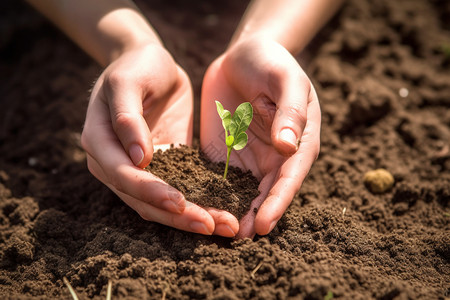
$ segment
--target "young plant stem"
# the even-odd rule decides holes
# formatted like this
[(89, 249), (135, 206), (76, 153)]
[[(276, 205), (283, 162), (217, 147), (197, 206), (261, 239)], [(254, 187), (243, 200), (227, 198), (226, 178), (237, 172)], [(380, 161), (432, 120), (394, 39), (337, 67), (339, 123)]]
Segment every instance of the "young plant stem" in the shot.
[(248, 102), (241, 103), (236, 109), (233, 115), (231, 115), (230, 111), (224, 109), (222, 104), (218, 101), (215, 101), (218, 114), (222, 121), (222, 125), (225, 131), (225, 143), (227, 147), (227, 158), (226, 165), (223, 177), (225, 180), (227, 175), (229, 163), (230, 156), (232, 149), (239, 150), (243, 149), (246, 145), (248, 141), (248, 136), (245, 131), (247, 130), (250, 124), (253, 117), (253, 109), (250, 103)]
[(232, 148), (233, 147), (227, 147), (227, 159), (226, 163), (225, 170), (223, 178), (226, 179), (227, 174), (228, 170), (229, 160)]

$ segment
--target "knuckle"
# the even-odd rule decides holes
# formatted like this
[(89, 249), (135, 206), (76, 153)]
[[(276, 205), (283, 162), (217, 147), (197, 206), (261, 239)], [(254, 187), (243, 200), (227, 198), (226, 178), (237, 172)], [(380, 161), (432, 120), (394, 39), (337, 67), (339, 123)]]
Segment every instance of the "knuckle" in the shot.
[(307, 118), (306, 108), (298, 103), (290, 105), (287, 109), (288, 117), (289, 118), (296, 123), (299, 122), (303, 126), (306, 124)]
[(92, 159), (88, 157), (87, 160), (87, 167), (90, 173), (96, 177), (98, 179), (99, 177), (93, 164), (93, 163)]
[(118, 129), (123, 129), (130, 128), (137, 117), (130, 113), (122, 112), (118, 112), (114, 117), (113, 127), (116, 132), (117, 132)]
[(305, 127), (307, 122), (307, 118), (306, 113), (304, 114), (302, 114), (298, 116), (298, 119), (301, 126), (303, 128)]
[(312, 85), (309, 78), (308, 77), (305, 73), (302, 72), (298, 75), (299, 79), (299, 83), (302, 87), (302, 91), (303, 89), (308, 96), (311, 93), (312, 89)]
[(110, 88), (114, 89), (121, 85), (128, 80), (129, 76), (127, 76), (127, 74), (122, 71), (115, 70), (111, 70), (105, 77), (105, 84)]
[(88, 131), (84, 128), (81, 135), (81, 146), (86, 152), (90, 152), (88, 151), (89, 145), (89, 140)]
[(313, 152), (314, 156), (314, 160), (315, 162), (318, 158), (320, 154), (320, 142), (319, 144), (315, 146)]
[(288, 108), (288, 113), (293, 116), (298, 117), (299, 117), (306, 114), (306, 112), (305, 108), (301, 105), (297, 103), (293, 103), (295, 104), (291, 104)]
[(142, 210), (144, 211), (138, 211), (138, 213), (143, 220), (148, 221), (153, 221), (153, 219), (151, 215), (151, 214), (148, 213), (147, 210)]
[(179, 219), (177, 215), (171, 214), (169, 214), (168, 217), (168, 222), (166, 224), (167, 226), (176, 227), (174, 228), (180, 227), (180, 224), (177, 223), (179, 223), (178, 220)]

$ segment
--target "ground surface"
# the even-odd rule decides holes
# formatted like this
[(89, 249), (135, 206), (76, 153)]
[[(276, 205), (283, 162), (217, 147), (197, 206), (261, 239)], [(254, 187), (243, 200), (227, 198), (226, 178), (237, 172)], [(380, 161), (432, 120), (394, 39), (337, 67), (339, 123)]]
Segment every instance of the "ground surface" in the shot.
[[(324, 299), (325, 295), (339, 299), (444, 299), (450, 297), (450, 128), (450, 5), (448, 1), (379, 1), (355, 0), (349, 2), (300, 60), (314, 82), (321, 100), (323, 119), (321, 155), (288, 211), (270, 235), (250, 240), (233, 241), (190, 234), (144, 221), (89, 174), (79, 142), (89, 88), (101, 69), (39, 16), (20, 2), (7, 1), (0, 5), (0, 295), (12, 298), (70, 298), (61, 278), (67, 277), (82, 298), (105, 299), (107, 281), (112, 279), (114, 299), (161, 299), (164, 292), (166, 299), (286, 299)], [(186, 7), (186, 1), (160, 1), (141, 4), (177, 60), (191, 76), (195, 92), (199, 96), (202, 75), (208, 65), (224, 48), (245, 6), (241, 1), (198, 1), (194, 7)], [(364, 186), (362, 179), (365, 172), (380, 167), (390, 170), (396, 181), (391, 191), (380, 195), (370, 193)]]

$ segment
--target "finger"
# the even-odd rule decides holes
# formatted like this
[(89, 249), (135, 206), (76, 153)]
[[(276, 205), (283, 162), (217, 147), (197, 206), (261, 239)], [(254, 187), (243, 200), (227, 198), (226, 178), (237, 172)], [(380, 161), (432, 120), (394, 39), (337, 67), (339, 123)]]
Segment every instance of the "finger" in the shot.
[[(298, 149), (304, 129), (306, 125), (307, 117), (307, 109), (308, 103), (312, 100), (314, 96), (311, 92), (311, 85), (309, 80), (299, 66), (292, 71), (279, 72), (279, 76), (273, 76), (273, 86), (276, 86), (275, 90), (279, 90), (279, 96), (276, 100), (277, 110), (272, 124), (271, 135), (273, 146), (282, 154), (288, 156), (294, 154)], [(292, 63), (298, 64), (294, 60)]]
[(270, 100), (265, 94), (261, 93), (255, 98), (251, 102), (254, 112), (254, 116), (249, 128), (255, 135), (265, 143), (269, 145), (272, 143), (271, 137), (267, 133), (271, 131), (271, 129), (276, 111), (276, 107), (272, 100)]
[(199, 207), (189, 202), (189, 204), (181, 215), (172, 213), (159, 209), (148, 204), (137, 200), (126, 195), (119, 196), (144, 219), (148, 221), (152, 221), (185, 231), (197, 233), (205, 235), (212, 235), (214, 231), (215, 227), (214, 221), (208, 213)]
[(255, 229), (255, 220), (256, 216), (259, 211), (259, 209), (266, 198), (271, 187), (272, 187), (276, 173), (275, 171), (268, 174), (262, 179), (258, 188), (261, 193), (252, 201), (251, 206), (249, 210), (241, 219), (239, 223), (239, 231), (236, 238), (240, 239), (245, 238), (253, 238), (256, 232)]
[[(141, 185), (145, 185), (144, 191), (148, 191), (148, 193), (144, 199), (139, 199), (144, 202), (160, 208), (172, 213), (180, 214), (185, 210), (186, 202), (183, 196), (179, 191), (165, 183), (159, 178), (151, 174), (154, 180)], [(124, 189), (118, 188), (116, 184), (112, 183), (108, 180), (108, 177), (99, 164), (88, 154), (88, 168), (93, 175), (117, 194), (125, 195), (126, 194), (120, 191)], [(133, 196), (137, 194), (139, 193), (133, 193)]]
[(212, 235), (215, 229), (215, 224), (213, 219), (205, 210), (190, 202), (187, 202), (186, 208), (181, 215), (160, 209), (149, 204), (138, 200), (120, 192), (116, 191), (114, 192), (128, 205), (134, 210), (144, 219), (148, 221), (152, 221), (185, 231), (208, 235)]
[(104, 99), (108, 104), (110, 111), (112, 126), (122, 145), (128, 154), (135, 166), (143, 168), (149, 164), (152, 158), (153, 152), (152, 137), (148, 125), (143, 116), (143, 97), (146, 96), (143, 90), (133, 81), (127, 80), (126, 75), (116, 72), (112, 72), (106, 76), (104, 84)]
[[(129, 206), (139, 214), (144, 220), (152, 221), (172, 227), (182, 230), (192, 232), (208, 235), (211, 235), (215, 227), (214, 219), (202, 208), (190, 202), (187, 202), (187, 206), (181, 215), (165, 211), (120, 192), (116, 190), (114, 186), (107, 184), (105, 184)], [(104, 178), (105, 175), (100, 167), (92, 157), (88, 156), (88, 166), (92, 174), (98, 178)]]
[[(118, 191), (123, 193), (159, 208), (168, 210), (177, 213), (181, 213), (185, 207), (185, 200), (183, 195), (178, 191), (154, 175), (135, 166), (123, 149), (111, 127), (109, 117), (102, 101), (91, 102), (82, 136), (82, 143), (84, 148), (87, 152), (91, 159), (90, 165), (93, 166), (95, 161), (97, 172), (101, 169), (102, 173), (96, 177), (104, 183), (112, 186)], [(91, 114), (97, 117), (91, 119)]]
[(239, 223), (235, 216), (230, 213), (226, 211), (220, 210), (213, 208), (204, 208), (213, 218), (215, 223), (215, 227), (214, 234), (226, 237), (235, 237), (239, 230)]
[(320, 109), (318, 101), (316, 100), (309, 104), (308, 109), (309, 118), (302, 137), (302, 142), (298, 150), (293, 156), (289, 157), (281, 167), (273, 186), (270, 190), (269, 194), (260, 208), (255, 220), (255, 230), (257, 234), (264, 235), (270, 233), (278, 221), (282, 216), (300, 187), (317, 157), (319, 153), (320, 143)]

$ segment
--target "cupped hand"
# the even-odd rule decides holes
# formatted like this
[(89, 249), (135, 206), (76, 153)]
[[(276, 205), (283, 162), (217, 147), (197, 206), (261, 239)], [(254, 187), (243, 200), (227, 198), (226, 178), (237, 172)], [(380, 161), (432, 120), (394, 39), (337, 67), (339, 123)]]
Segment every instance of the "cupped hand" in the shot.
[(203, 209), (188, 202), (180, 192), (143, 168), (149, 164), (152, 158), (154, 146), (168, 144), (190, 144), (192, 139), (193, 114), (192, 89), (188, 77), (161, 45), (151, 44), (126, 51), (107, 67), (96, 82), (91, 95), (82, 136), (82, 144), (87, 153), (88, 167), (92, 174), (106, 185), (143, 218), (183, 230), (205, 234), (211, 234), (216, 226), (213, 217)]
[[(248, 131), (248, 145), (240, 151), (232, 151), (230, 164), (245, 169), (249, 169), (260, 181), (259, 189), (260, 195), (253, 200), (249, 212), (240, 220), (238, 237), (252, 237), (256, 234), (265, 235), (271, 232), (290, 204), (318, 155), (320, 147), (320, 132), (321, 118), (319, 102), (313, 86), (304, 72), (293, 56), (281, 45), (272, 41), (255, 38), (234, 45), (211, 64), (204, 78), (201, 101), (201, 129), (200, 133), (201, 147), (213, 161), (223, 161), (227, 158), (222, 123), (216, 111), (215, 100), (221, 101), (225, 109), (233, 112), (240, 103), (250, 101), (254, 110), (254, 117)], [(231, 225), (238, 220), (226, 219)], [(253, 213), (256, 207), (258, 213)]]

